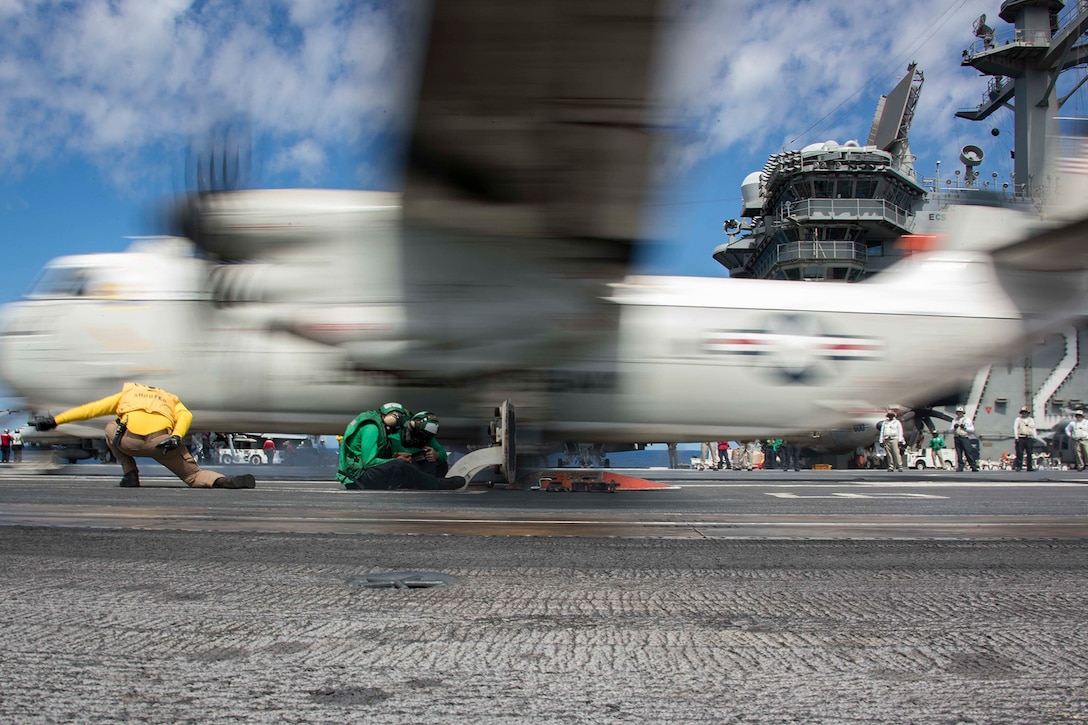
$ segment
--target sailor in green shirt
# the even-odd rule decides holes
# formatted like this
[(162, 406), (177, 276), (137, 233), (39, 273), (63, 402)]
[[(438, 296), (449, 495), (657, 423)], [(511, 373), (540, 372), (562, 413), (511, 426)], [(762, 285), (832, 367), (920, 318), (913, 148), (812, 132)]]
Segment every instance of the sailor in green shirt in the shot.
[(931, 450), (932, 458), (934, 467), (939, 469), (945, 468), (942, 451), (946, 445), (943, 437), (932, 433), (928, 444)]
[(399, 433), (408, 417), (408, 411), (398, 403), (386, 403), (378, 409), (360, 413), (346, 428), (340, 448), (337, 478), (348, 490), (373, 489), (383, 490), (404, 489), (445, 490), (462, 488), (466, 482), (463, 477), (442, 478), (422, 470), (412, 463), (412, 454), (405, 450), (395, 450), (394, 443), (401, 445)]
[(447, 453), (436, 437), (439, 427), (438, 417), (429, 411), (419, 411), (413, 415), (401, 430), (390, 436), (394, 452), (406, 452), (412, 454), (411, 462), (424, 471), (436, 476), (444, 476), (449, 469)]

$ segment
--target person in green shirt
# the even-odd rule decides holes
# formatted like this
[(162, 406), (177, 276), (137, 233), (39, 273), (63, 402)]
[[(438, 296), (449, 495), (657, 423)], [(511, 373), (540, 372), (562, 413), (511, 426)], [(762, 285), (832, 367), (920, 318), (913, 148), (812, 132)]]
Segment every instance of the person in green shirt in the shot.
[(931, 450), (934, 467), (941, 470), (945, 467), (942, 452), (945, 446), (945, 442), (942, 436), (932, 434), (928, 444)]
[(440, 477), (445, 476), (449, 469), (447, 452), (436, 437), (439, 427), (439, 421), (436, 415), (428, 411), (419, 411), (413, 415), (401, 430), (390, 436), (394, 452), (409, 452), (412, 456), (412, 463), (425, 472)]
[(412, 453), (395, 450), (393, 442), (409, 417), (408, 411), (401, 404), (391, 402), (383, 405), (377, 410), (363, 411), (347, 425), (340, 447), (337, 479), (348, 490), (374, 489), (379, 490), (408, 489), (441, 490), (458, 489), (465, 485), (463, 477), (440, 478), (423, 471), (412, 463)]

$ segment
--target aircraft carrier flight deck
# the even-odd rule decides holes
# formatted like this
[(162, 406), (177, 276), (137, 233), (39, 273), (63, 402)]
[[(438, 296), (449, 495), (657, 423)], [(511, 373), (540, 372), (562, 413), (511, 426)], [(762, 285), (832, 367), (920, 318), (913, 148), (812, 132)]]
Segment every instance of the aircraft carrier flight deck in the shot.
[(9, 468), (0, 475), (0, 559), (3, 602), (0, 719), (11, 722), (251, 722), (484, 723), (1079, 722), (1088, 716), (1085, 609), (1088, 598), (1088, 475), (1068, 471), (955, 473), (639, 471), (670, 488), (610, 493), (519, 490), (474, 485), (464, 492), (348, 492), (326, 479), (262, 467), (256, 490), (191, 490), (150, 468), (140, 489), (117, 488), (114, 465), (76, 465), (43, 476)]

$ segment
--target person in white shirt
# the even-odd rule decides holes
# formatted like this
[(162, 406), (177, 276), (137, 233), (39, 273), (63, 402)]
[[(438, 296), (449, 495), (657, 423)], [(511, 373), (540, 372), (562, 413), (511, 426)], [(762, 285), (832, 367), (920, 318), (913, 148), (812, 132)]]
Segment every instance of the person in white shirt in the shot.
[(1088, 466), (1088, 420), (1085, 420), (1083, 409), (1074, 410), (1074, 418), (1065, 428), (1066, 435), (1071, 439), (1074, 450), (1077, 471), (1084, 471)]
[(20, 429), (16, 429), (11, 432), (12, 444), (12, 450), (13, 462), (17, 463), (22, 462), (22, 459), (24, 444), (22, 435)]
[(957, 471), (963, 472), (965, 463), (975, 472), (979, 471), (978, 463), (974, 453), (974, 448), (971, 441), (971, 434), (975, 433), (975, 428), (970, 417), (966, 415), (964, 406), (957, 406), (956, 414), (951, 422), (949, 430), (953, 436), (957, 462)]
[(1026, 470), (1030, 472), (1034, 470), (1033, 453), (1036, 432), (1035, 421), (1031, 416), (1029, 407), (1025, 406), (1020, 409), (1018, 418), (1014, 422), (1015, 458), (1013, 465), (1013, 470), (1018, 471), (1022, 470), (1024, 461), (1026, 457)]
[(886, 418), (879, 426), (879, 441), (887, 455), (887, 470), (904, 471), (904, 465), (900, 445), (906, 443), (902, 425), (897, 416), (897, 410), (889, 409), (886, 414)]

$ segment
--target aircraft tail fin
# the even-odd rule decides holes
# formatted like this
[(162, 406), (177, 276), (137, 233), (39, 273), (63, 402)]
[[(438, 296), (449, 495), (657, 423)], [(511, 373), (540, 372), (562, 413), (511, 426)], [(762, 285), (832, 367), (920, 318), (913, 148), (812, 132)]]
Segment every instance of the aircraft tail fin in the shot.
[(1055, 144), (1058, 150), (1051, 164), (1051, 192), (1041, 215), (1047, 226), (1042, 231), (994, 251), (995, 262), (1003, 266), (1024, 270), (1053, 272), (1088, 270), (1088, 134), (1088, 124), (1080, 120), (1076, 134), (1057, 138)]
[(1076, 123), (1075, 134), (1062, 136), (1055, 140), (1057, 150), (1052, 165), (1054, 183), (1050, 201), (1046, 210), (1048, 217), (1057, 220), (1071, 222), (1088, 216), (1088, 121), (1080, 120)]
[(1068, 272), (1088, 270), (1088, 216), (1079, 220), (1063, 224), (999, 249), (993, 253), (995, 261), (1001, 266), (1030, 271), (1051, 272)]

